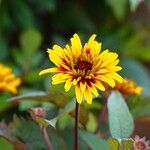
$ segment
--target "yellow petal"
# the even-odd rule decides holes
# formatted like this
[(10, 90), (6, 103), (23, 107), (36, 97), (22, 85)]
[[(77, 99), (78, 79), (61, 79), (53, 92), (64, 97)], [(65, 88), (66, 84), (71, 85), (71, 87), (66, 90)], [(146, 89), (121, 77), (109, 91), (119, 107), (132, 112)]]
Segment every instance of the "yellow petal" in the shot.
[(86, 100), (88, 104), (92, 104), (92, 94), (88, 87), (85, 89), (84, 95), (85, 99)]
[(53, 48), (54, 52), (58, 53), (57, 54), (57, 55), (62, 56), (64, 54), (64, 50), (59, 46), (58, 45), (54, 45)]
[(40, 71), (39, 75), (41, 75), (53, 72), (58, 72), (58, 69), (56, 68), (47, 68), (49, 69), (45, 69), (41, 71)]
[(99, 75), (100, 80), (105, 82), (111, 86), (112, 87), (116, 86), (115, 85), (115, 81), (111, 78), (107, 77), (107, 75)]
[(52, 84), (58, 84), (66, 81), (70, 76), (68, 74), (58, 73), (59, 74), (55, 74), (52, 78)]
[(78, 103), (81, 104), (83, 96), (83, 95), (79, 86), (80, 85), (76, 85), (75, 87), (75, 91), (76, 97)]
[(119, 74), (115, 73), (110, 73), (110, 75), (108, 75), (117, 81), (121, 83), (123, 80), (123, 79)]
[(109, 72), (109, 70), (107, 69), (98, 69), (100, 70), (96, 71), (96, 74), (103, 74)]
[(82, 92), (83, 93), (84, 93), (86, 86), (86, 82), (83, 83), (81, 80), (80, 84), (80, 88)]
[(94, 34), (89, 38), (88, 43), (88, 45), (91, 45), (95, 39), (96, 38), (96, 34)]
[[(84, 52), (88, 54), (90, 53), (92, 56), (93, 58), (94, 56), (99, 54), (101, 49), (101, 43), (99, 43), (96, 41), (95, 40), (96, 36), (94, 33), (89, 39), (87, 43), (85, 44), (84, 48)], [(91, 51), (87, 53), (86, 51), (88, 51), (86, 50)]]
[(58, 66), (62, 63), (62, 59), (61, 58), (58, 54), (59, 53), (52, 51), (54, 50), (48, 50), (50, 60), (57, 66)]
[(97, 90), (93, 84), (91, 88), (90, 86), (90, 89), (95, 96), (98, 96), (99, 94), (97, 91)]
[(100, 81), (96, 81), (95, 86), (102, 91), (105, 91), (105, 88)]
[(98, 56), (100, 58), (98, 59), (103, 59), (107, 54), (108, 56), (109, 50), (107, 50), (109, 49), (105, 50)]
[(69, 91), (72, 85), (72, 81), (73, 80), (69, 79), (65, 82), (65, 86), (64, 87), (66, 92)]
[(72, 52), (75, 56), (79, 57), (77, 56), (81, 55), (82, 45), (79, 37), (76, 33), (75, 35), (74, 33), (73, 38), (71, 38), (71, 46)]
[(113, 72), (114, 70), (114, 72), (122, 70), (122, 67), (118, 66), (115, 66), (110, 68), (111, 72)]

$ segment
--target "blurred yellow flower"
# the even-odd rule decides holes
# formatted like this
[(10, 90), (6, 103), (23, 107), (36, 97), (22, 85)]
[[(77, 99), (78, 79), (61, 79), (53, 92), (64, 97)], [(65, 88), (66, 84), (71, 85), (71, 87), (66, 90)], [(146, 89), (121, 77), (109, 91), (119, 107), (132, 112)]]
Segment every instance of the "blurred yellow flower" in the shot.
[(141, 86), (137, 86), (135, 82), (131, 80), (125, 79), (124, 79), (122, 83), (117, 83), (115, 87), (113, 88), (119, 91), (123, 94), (125, 95), (134, 94), (140, 95), (142, 91), (143, 88)]
[(93, 94), (98, 97), (98, 93), (97, 88), (101, 90), (101, 91), (105, 91), (105, 89), (104, 84), (108, 84), (109, 86), (113, 87), (116, 85), (116, 81), (121, 82), (122, 82), (122, 77), (117, 73), (116, 72), (122, 69), (121, 67), (116, 65), (119, 63), (118, 56), (118, 54), (111, 52), (108, 51), (110, 50), (106, 50), (100, 53), (101, 49), (101, 43), (98, 43), (95, 39), (96, 35), (95, 34), (90, 37), (87, 43), (86, 42), (84, 46), (82, 46), (79, 36), (75, 33), (71, 39), (71, 45), (66, 45), (64, 49), (59, 46), (55, 44), (52, 49), (48, 49), (47, 53), (48, 52), (50, 60), (57, 66), (53, 68), (49, 68), (44, 70), (39, 73), (41, 75), (52, 72), (53, 72), (57, 73), (52, 77), (52, 84), (54, 84), (65, 83), (64, 87), (66, 92), (70, 90), (71, 86), (74, 85), (75, 87), (75, 92), (77, 101), (79, 104), (82, 102), (83, 96), (89, 105), (90, 104), (92, 103), (92, 94)]
[(21, 79), (17, 77), (12, 73), (12, 69), (2, 64), (0, 64), (0, 92), (10, 92), (14, 94), (18, 93), (17, 92), (17, 89), (16, 89), (21, 83)]

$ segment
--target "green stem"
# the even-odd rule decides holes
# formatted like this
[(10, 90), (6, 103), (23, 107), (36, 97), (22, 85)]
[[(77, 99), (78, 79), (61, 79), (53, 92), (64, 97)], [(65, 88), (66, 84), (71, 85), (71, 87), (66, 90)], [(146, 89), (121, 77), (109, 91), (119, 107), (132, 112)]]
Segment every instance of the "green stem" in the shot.
[(74, 150), (78, 150), (78, 146), (79, 148), (78, 143), (78, 129), (79, 115), (79, 105), (77, 101), (76, 100), (75, 114), (75, 122), (74, 135)]

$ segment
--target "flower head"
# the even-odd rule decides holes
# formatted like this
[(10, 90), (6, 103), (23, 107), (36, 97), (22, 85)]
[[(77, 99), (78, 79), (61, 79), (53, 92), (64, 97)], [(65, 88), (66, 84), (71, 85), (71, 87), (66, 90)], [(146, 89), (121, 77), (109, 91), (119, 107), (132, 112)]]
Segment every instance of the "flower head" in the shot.
[(10, 92), (14, 94), (18, 93), (17, 92), (17, 89), (16, 89), (21, 83), (21, 79), (17, 77), (12, 73), (12, 69), (2, 64), (0, 64), (0, 92)]
[(134, 140), (133, 149), (136, 150), (150, 150), (150, 144), (149, 146), (150, 142), (148, 140), (147, 142), (145, 137), (141, 138), (139, 136), (135, 136)]
[(117, 83), (115, 87), (113, 88), (119, 91), (123, 94), (125, 95), (134, 94), (140, 95), (142, 91), (142, 87), (135, 85), (137, 84), (133, 81), (128, 79), (124, 79), (122, 83)]
[(64, 49), (59, 46), (55, 44), (52, 49), (48, 49), (47, 53), (48, 52), (50, 60), (57, 66), (55, 67), (46, 69), (40, 72), (40, 76), (41, 75), (48, 73), (53, 72), (57, 73), (52, 77), (52, 84), (66, 83), (64, 84), (65, 91), (69, 91), (72, 85), (76, 86), (75, 87), (75, 92), (77, 100), (79, 104), (82, 102), (83, 96), (87, 102), (87, 103), (91, 104), (92, 102), (92, 95), (98, 96), (98, 93), (97, 88), (101, 90), (101, 91), (105, 91), (104, 83), (110, 85), (108, 86), (114, 87), (116, 83), (116, 81), (120, 82), (122, 81), (122, 77), (117, 73), (116, 72), (122, 69), (121, 67), (116, 65), (119, 63), (118, 56), (118, 54), (111, 52), (108, 50), (101, 52), (101, 43), (98, 43), (95, 39), (96, 35), (95, 34), (90, 37), (88, 41), (85, 45), (82, 46), (79, 36), (77, 34), (73, 34), (75, 35), (71, 38), (71, 45), (66, 45)]

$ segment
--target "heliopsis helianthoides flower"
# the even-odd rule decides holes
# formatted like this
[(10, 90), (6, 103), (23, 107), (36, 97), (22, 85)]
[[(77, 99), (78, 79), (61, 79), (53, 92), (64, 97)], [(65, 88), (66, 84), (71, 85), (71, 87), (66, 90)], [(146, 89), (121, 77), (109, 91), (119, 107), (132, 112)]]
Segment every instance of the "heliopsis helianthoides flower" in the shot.
[(123, 79), (123, 82), (121, 83), (117, 83), (115, 87), (113, 88), (121, 92), (122, 94), (127, 95), (133, 94), (140, 95), (142, 91), (143, 88), (141, 86), (137, 86), (136, 83), (132, 80), (127, 79)]
[(16, 94), (17, 92), (17, 88), (21, 83), (21, 79), (17, 77), (12, 73), (12, 69), (2, 64), (0, 64), (0, 92), (12, 92), (10, 93)]
[(95, 39), (96, 35), (95, 34), (90, 37), (88, 41), (86, 44), (82, 46), (79, 36), (77, 34), (73, 34), (75, 35), (71, 38), (71, 45), (67, 45), (63, 48), (57, 45), (54, 45), (52, 49), (48, 49), (47, 53), (48, 52), (50, 60), (57, 66), (55, 67), (46, 69), (40, 72), (40, 76), (41, 75), (48, 73), (53, 72), (57, 73), (52, 77), (52, 84), (66, 83), (64, 84), (65, 91), (69, 91), (72, 85), (75, 86), (75, 92), (77, 101), (79, 104), (83, 101), (81, 100), (84, 99), (90, 104), (92, 103), (92, 95), (98, 96), (98, 92), (97, 89), (102, 90), (100, 91), (105, 91), (104, 83), (105, 84), (107, 84), (114, 88), (116, 81), (121, 83), (122, 79), (122, 78), (117, 72), (123, 69), (119, 66), (117, 66), (119, 62), (118, 55), (117, 53), (109, 52), (109, 50), (104, 50), (106, 51), (101, 52), (101, 43), (98, 43)]
[(134, 140), (133, 149), (134, 150), (150, 150), (150, 141), (146, 141), (146, 138), (145, 137), (141, 138), (139, 136), (135, 136)]

